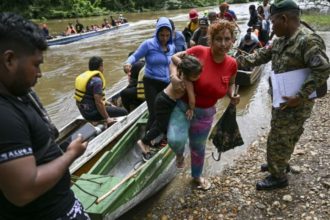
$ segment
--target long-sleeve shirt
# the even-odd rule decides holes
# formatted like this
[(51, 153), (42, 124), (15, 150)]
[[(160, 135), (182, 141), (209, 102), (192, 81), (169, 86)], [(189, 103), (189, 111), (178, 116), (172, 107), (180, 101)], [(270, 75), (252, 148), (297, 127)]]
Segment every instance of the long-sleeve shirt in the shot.
[(294, 70), (306, 68), (311, 68), (311, 73), (307, 79), (306, 79), (297, 95), (299, 95), (306, 100), (310, 94), (323, 84), (325, 83), (329, 76), (330, 68), (329, 59), (326, 54), (326, 48), (323, 39), (318, 35), (314, 33), (306, 33), (299, 28), (294, 35), (289, 38), (282, 37), (275, 39), (271, 47), (265, 47), (258, 50), (253, 54), (246, 56), (241, 56), (237, 58), (238, 61), (243, 67), (248, 66), (257, 66), (272, 61), (272, 70), (277, 74)]
[(138, 48), (128, 59), (125, 63), (133, 64), (145, 56), (145, 63), (146, 61), (145, 70), (145, 77), (161, 81), (168, 83), (170, 82), (169, 65), (170, 64), (172, 55), (175, 53), (175, 47), (171, 36), (170, 39), (167, 43), (167, 51), (165, 52), (163, 51), (160, 43), (158, 37), (158, 33), (161, 28), (168, 28), (172, 32), (171, 24), (167, 18), (163, 17), (158, 20), (154, 37), (146, 40), (141, 44)]

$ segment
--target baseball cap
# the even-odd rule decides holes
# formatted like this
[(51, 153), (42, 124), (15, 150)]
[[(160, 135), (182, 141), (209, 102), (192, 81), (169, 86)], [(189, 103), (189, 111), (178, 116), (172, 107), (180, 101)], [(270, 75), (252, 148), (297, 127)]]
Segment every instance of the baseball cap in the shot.
[(200, 19), (199, 20), (199, 25), (202, 26), (208, 26), (209, 24), (208, 23), (208, 19), (206, 18), (202, 18)]
[(198, 13), (196, 9), (191, 9), (189, 13), (189, 17), (190, 19), (194, 19), (198, 18)]

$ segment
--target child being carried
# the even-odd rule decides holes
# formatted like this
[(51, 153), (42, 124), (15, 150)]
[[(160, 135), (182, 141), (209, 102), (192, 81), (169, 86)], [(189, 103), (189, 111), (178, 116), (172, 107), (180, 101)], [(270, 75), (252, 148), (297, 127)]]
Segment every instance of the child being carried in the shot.
[(167, 132), (168, 123), (169, 123), (170, 116), (176, 104), (176, 100), (182, 97), (186, 92), (188, 96), (189, 104), (189, 108), (186, 113), (186, 115), (189, 120), (193, 117), (195, 105), (195, 97), (193, 85), (194, 80), (195, 81), (199, 79), (202, 68), (202, 66), (198, 59), (189, 55), (187, 55), (182, 58), (182, 60), (177, 66), (179, 78), (183, 80), (185, 84), (186, 91), (182, 92), (174, 90), (172, 83), (171, 83), (161, 92), (156, 97), (154, 106), (155, 110), (155, 120), (151, 127), (149, 131), (147, 131), (144, 137), (137, 142), (138, 146), (141, 148), (143, 160), (145, 161), (149, 160), (152, 156), (150, 152), (151, 141), (153, 140), (161, 134)]

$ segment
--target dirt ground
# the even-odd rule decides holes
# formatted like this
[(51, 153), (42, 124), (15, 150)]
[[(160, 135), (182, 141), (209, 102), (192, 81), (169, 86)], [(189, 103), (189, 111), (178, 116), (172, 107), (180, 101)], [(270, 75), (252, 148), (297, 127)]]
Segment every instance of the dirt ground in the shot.
[[(255, 186), (257, 181), (264, 178), (267, 174), (260, 172), (260, 165), (265, 162), (267, 131), (256, 141), (251, 144), (246, 153), (237, 159), (234, 166), (226, 168), (220, 176), (214, 176), (209, 178), (212, 183), (212, 189), (208, 191), (197, 190), (193, 184), (183, 184), (182, 188), (179, 188), (160, 204), (150, 209), (144, 219), (159, 219), (163, 220), (172, 219), (188, 220), (221, 219), (284, 219), (326, 220), (330, 219), (330, 142), (329, 134), (330, 128), (330, 95), (329, 93), (323, 98), (317, 100), (311, 117), (305, 124), (305, 131), (297, 145), (290, 161), (293, 170), (289, 174), (289, 185), (287, 188), (269, 191), (256, 191)], [(182, 179), (187, 178), (182, 175)]]

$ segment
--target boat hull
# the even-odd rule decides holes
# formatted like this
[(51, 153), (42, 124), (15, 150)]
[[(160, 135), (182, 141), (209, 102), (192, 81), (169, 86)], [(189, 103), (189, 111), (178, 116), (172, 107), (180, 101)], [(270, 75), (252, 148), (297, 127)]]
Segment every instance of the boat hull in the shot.
[[(145, 112), (147, 111), (147, 106), (145, 102), (125, 116), (119, 117), (116, 119), (117, 121), (93, 139), (89, 141), (87, 148), (83, 155), (76, 159), (69, 168), (71, 174), (78, 176), (89, 171), (92, 166), (93, 166), (106, 150), (108, 150), (121, 135)], [(79, 116), (70, 122), (59, 131), (59, 137), (57, 141), (60, 145), (73, 133), (82, 127), (89, 122)], [(120, 92), (127, 86), (127, 80), (123, 80), (113, 85), (109, 93), (109, 97), (108, 101), (114, 101), (120, 96)]]
[(254, 67), (251, 71), (239, 70), (237, 72), (236, 80), (236, 84), (242, 86), (249, 86), (254, 84), (259, 79), (264, 68), (264, 65), (262, 65)]
[(109, 28), (105, 28), (100, 30), (87, 32), (79, 34), (75, 34), (67, 36), (61, 36), (53, 39), (47, 40), (47, 42), (48, 46), (63, 45), (78, 41), (88, 38), (101, 35), (112, 31), (117, 30), (124, 27), (128, 27), (130, 25), (127, 23), (123, 24), (122, 24), (119, 26)]
[[(76, 196), (82, 203), (85, 209), (92, 219), (113, 219), (117, 218), (132, 208), (158, 191), (172, 180), (176, 176), (175, 155), (168, 146), (161, 149), (149, 160), (144, 163), (142, 161), (141, 152), (136, 142), (144, 133), (144, 129), (147, 119), (144, 117), (136, 122), (125, 134), (111, 150), (103, 155), (95, 166), (88, 173), (81, 176), (81, 180), (76, 181), (72, 188)], [(110, 192), (102, 201), (97, 202), (95, 201)]]

